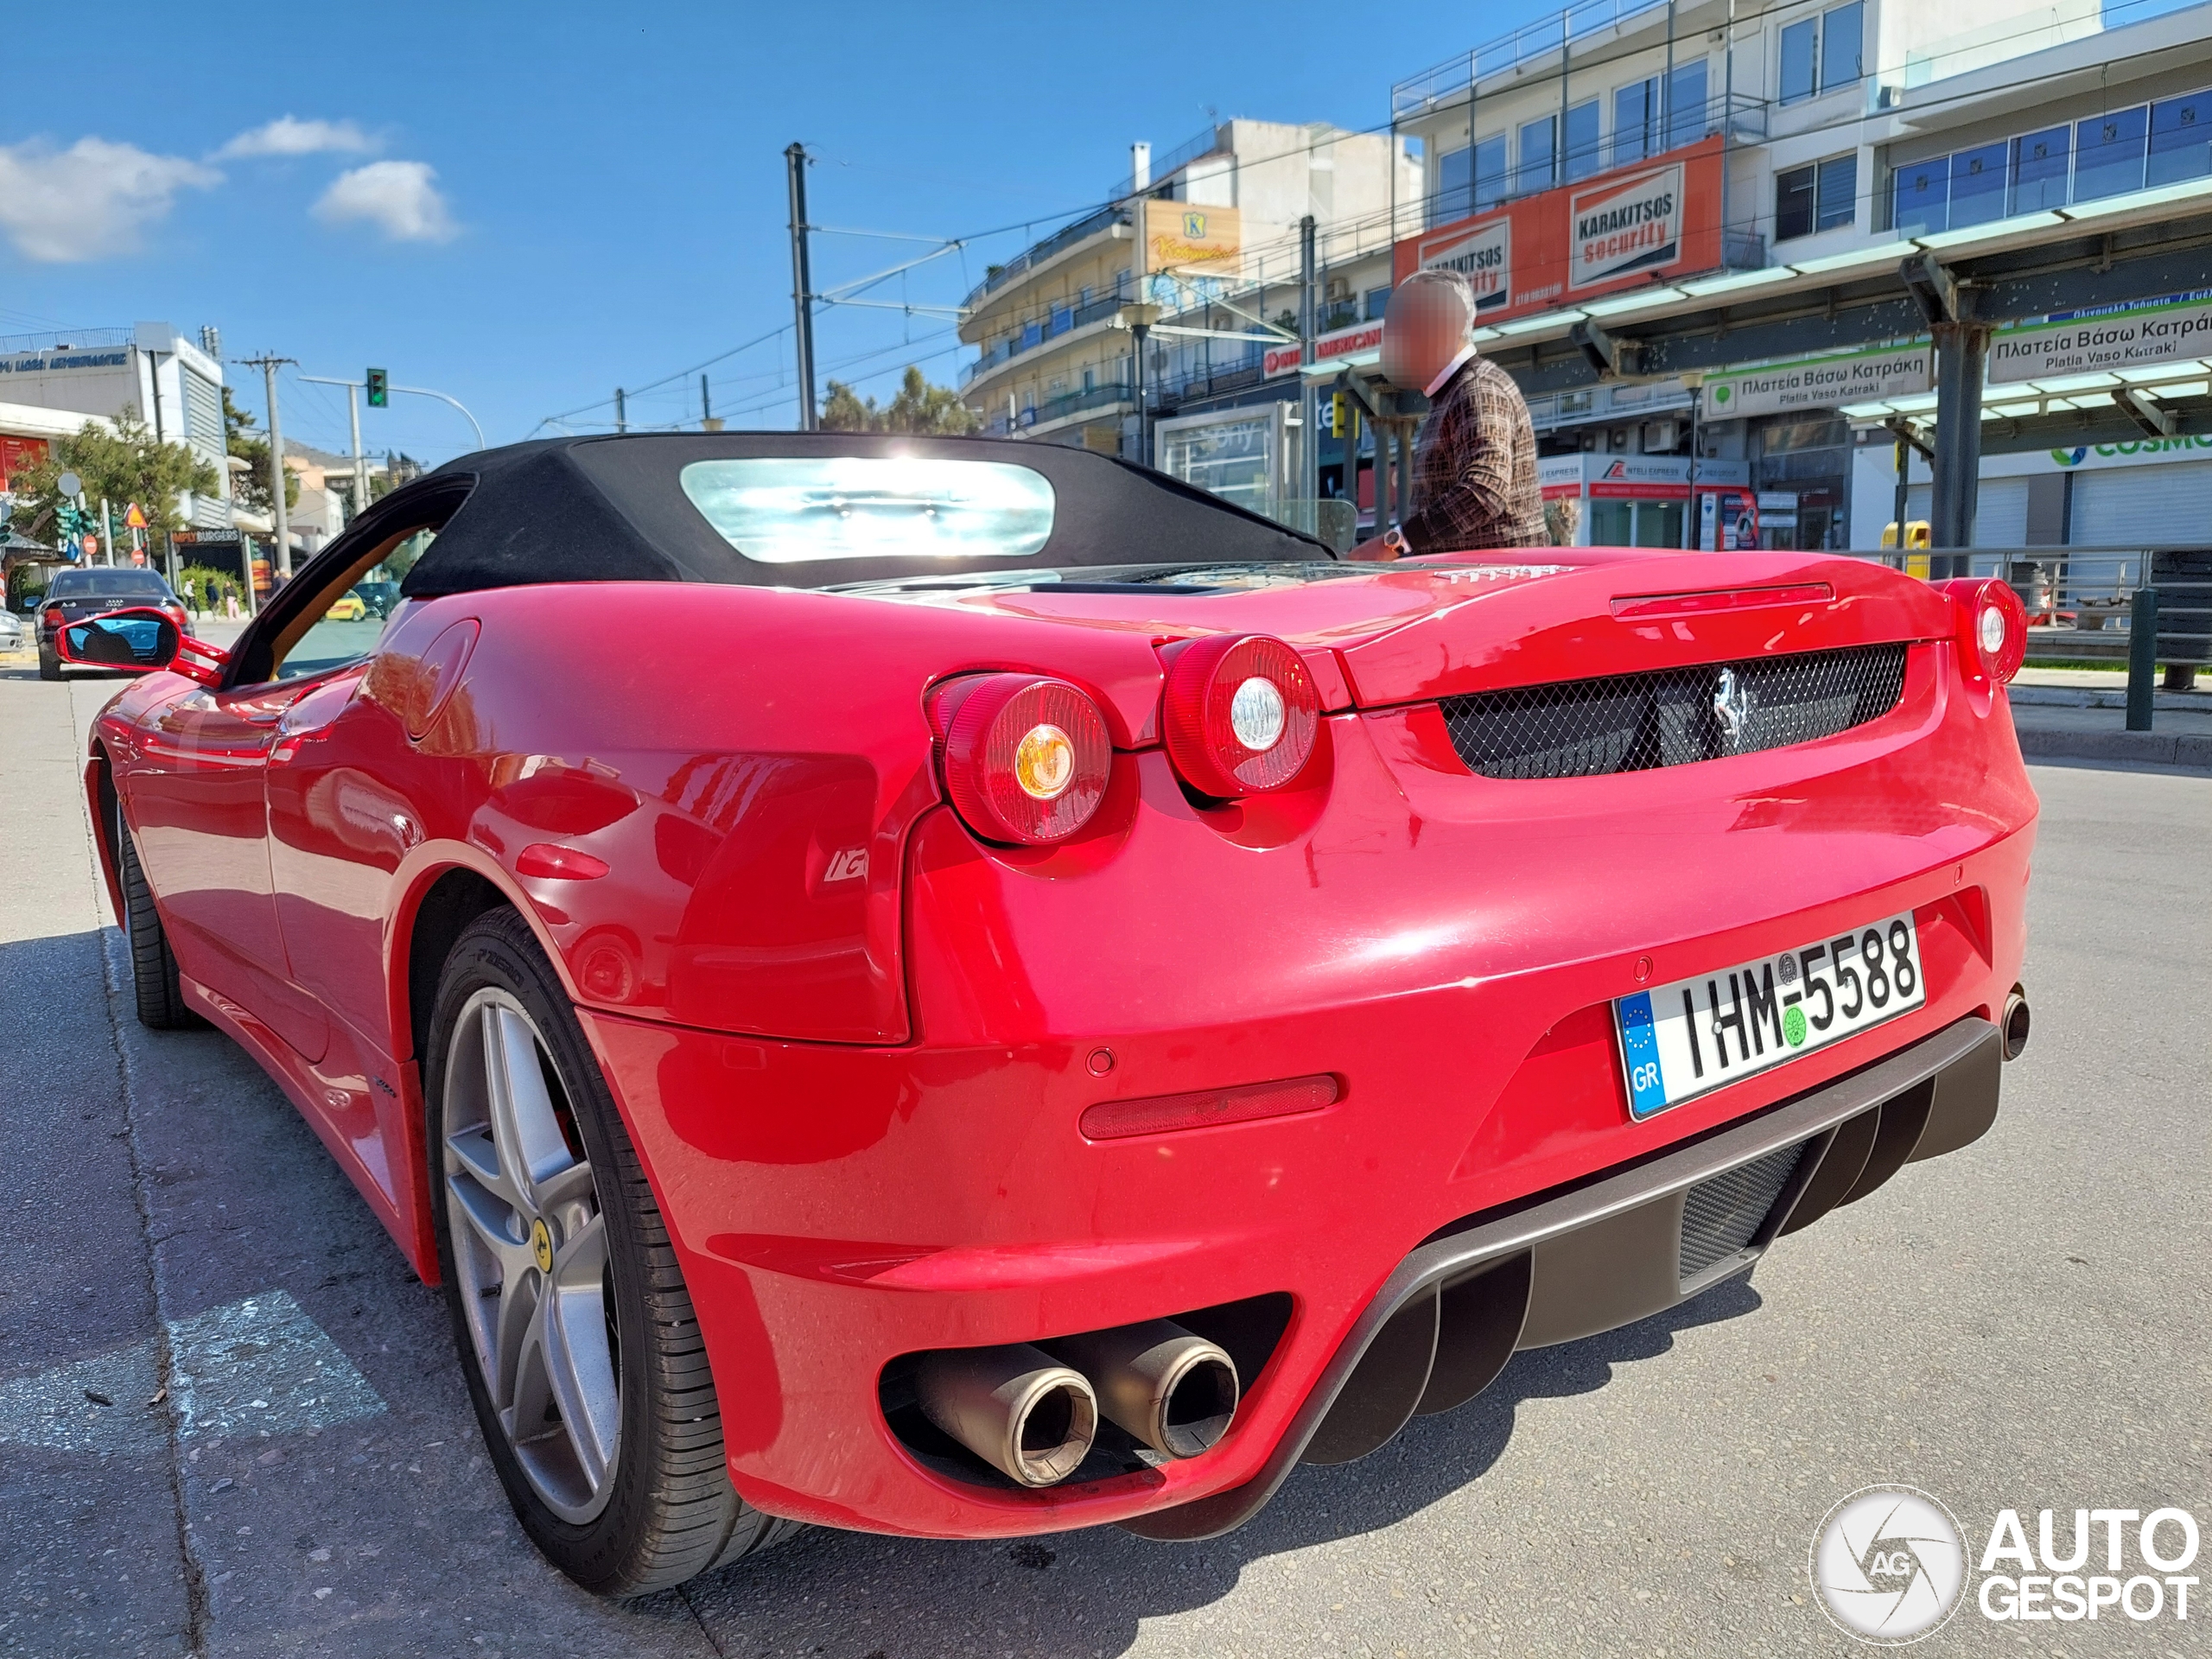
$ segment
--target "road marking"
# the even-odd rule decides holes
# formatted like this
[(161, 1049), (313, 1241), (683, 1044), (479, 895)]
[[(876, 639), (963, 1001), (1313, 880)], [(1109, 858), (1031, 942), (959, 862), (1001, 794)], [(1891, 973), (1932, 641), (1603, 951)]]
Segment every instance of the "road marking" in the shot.
[[(180, 1440), (298, 1433), (382, 1414), (387, 1408), (369, 1382), (289, 1293), (275, 1289), (169, 1323), (172, 1383)], [(110, 1455), (139, 1455), (158, 1448), (163, 1437), (161, 1418), (145, 1404), (158, 1387), (153, 1345), (149, 1340), (0, 1383), (0, 1444)], [(86, 1399), (88, 1389), (117, 1402), (104, 1408)]]

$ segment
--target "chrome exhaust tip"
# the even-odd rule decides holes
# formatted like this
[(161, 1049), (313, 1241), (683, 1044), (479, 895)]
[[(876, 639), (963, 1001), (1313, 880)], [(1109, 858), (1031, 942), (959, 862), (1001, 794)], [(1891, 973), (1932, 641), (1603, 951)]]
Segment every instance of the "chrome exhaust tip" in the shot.
[(2003, 1058), (2009, 1062), (2018, 1058), (2028, 1045), (2031, 1022), (2030, 1007), (2022, 986), (2016, 985), (2006, 999), (2000, 1020)]
[(976, 1349), (937, 1351), (923, 1357), (915, 1374), (918, 1403), (930, 1421), (1018, 1484), (1033, 1488), (1055, 1484), (1072, 1473), (1088, 1454), (1097, 1427), (1098, 1403), (1092, 1386), (1080, 1372), (1057, 1362), (1042, 1350), (1027, 1344)]
[(1053, 1351), (1090, 1379), (1104, 1416), (1141, 1442), (1169, 1459), (1192, 1458), (1209, 1450), (1226, 1434), (1238, 1405), (1240, 1384), (1235, 1363), (1224, 1350), (1170, 1320), (1160, 1319), (1066, 1338), (1051, 1344)]

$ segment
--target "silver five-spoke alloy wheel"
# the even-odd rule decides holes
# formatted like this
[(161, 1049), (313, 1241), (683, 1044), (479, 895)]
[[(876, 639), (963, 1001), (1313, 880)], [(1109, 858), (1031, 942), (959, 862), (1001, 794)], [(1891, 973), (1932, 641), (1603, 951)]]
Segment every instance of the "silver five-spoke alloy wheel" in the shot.
[(620, 1351), (605, 1224), (591, 1169), (544, 1039), (521, 1004), (504, 990), (485, 988), (470, 995), (454, 1023), (444, 1071), (444, 1191), (461, 1307), (485, 1383), (507, 1440), (534, 1491), (562, 1519), (581, 1525), (601, 1513), (612, 1492), (620, 1449)]

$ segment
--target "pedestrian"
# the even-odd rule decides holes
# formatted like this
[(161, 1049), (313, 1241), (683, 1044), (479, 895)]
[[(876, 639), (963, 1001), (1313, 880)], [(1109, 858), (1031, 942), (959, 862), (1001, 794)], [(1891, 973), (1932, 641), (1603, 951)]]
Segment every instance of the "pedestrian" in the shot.
[(1424, 389), (1433, 404), (1417, 437), (1414, 475), (1416, 510), (1405, 523), (1353, 548), (1346, 557), (1368, 561), (1471, 549), (1549, 545), (1537, 476), (1535, 444), (1528, 406), (1510, 375), (1479, 355), (1470, 337), (1477, 317), (1473, 293), (1463, 274), (1433, 267), (1415, 272), (1399, 285), (1390, 298), (1381, 349), (1383, 374), (1394, 387)]

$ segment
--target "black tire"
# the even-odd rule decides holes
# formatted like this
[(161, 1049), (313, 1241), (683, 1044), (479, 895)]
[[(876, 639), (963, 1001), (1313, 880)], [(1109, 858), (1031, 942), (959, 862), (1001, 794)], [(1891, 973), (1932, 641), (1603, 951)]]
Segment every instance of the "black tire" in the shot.
[(112, 830), (118, 881), (124, 902), (123, 921), (130, 957), (137, 1017), (143, 1025), (156, 1031), (199, 1028), (207, 1022), (188, 1004), (182, 991), (179, 967), (136, 853), (135, 842), (118, 804), (113, 811)]
[(40, 680), (52, 682), (62, 679), (60, 660), (57, 654), (49, 647), (41, 645), (38, 655), (38, 671)]
[[(588, 1591), (626, 1598), (667, 1588), (779, 1542), (799, 1528), (746, 1505), (728, 1477), (717, 1396), (696, 1316), (653, 1192), (562, 987), (527, 925), (510, 909), (481, 916), (458, 938), (442, 969), (425, 1058), (429, 1171), (438, 1253), (458, 1351), (490, 1459), (526, 1532), (551, 1562)], [(483, 1289), (485, 1252), (474, 1233), (466, 1276), (455, 1254), (453, 1182), (467, 1177), (448, 1150), (449, 1120), (466, 1114), (472, 1050), (462, 1041), (461, 1065), (453, 1065), (458, 1037), (486, 1010), (486, 995), (510, 1000), (536, 1028), (540, 1066), (564, 1137), (589, 1166), (611, 1299), (607, 1338), (620, 1430), (596, 1514), (566, 1519), (540, 1492), (503, 1423), (470, 1321), (469, 1297), (486, 1322), (524, 1289), (505, 1279), (497, 1293)], [(555, 1439), (547, 1430), (531, 1440), (533, 1448)]]

